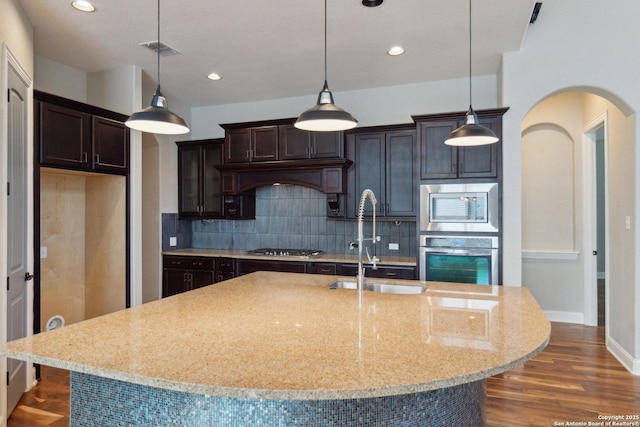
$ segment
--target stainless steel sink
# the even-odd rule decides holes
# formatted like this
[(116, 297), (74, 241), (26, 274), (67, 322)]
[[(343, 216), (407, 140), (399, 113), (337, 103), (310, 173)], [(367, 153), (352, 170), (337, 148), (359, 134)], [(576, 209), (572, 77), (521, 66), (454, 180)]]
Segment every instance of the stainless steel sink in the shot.
[(356, 290), (357, 288), (357, 282), (353, 281), (338, 281), (329, 285), (330, 290), (331, 289), (351, 289)]
[[(374, 292), (396, 294), (420, 294), (426, 291), (426, 286), (414, 285), (394, 284), (375, 282), (365, 284), (364, 290)], [(357, 282), (353, 281), (337, 281), (328, 286), (331, 289), (348, 289), (357, 290)]]

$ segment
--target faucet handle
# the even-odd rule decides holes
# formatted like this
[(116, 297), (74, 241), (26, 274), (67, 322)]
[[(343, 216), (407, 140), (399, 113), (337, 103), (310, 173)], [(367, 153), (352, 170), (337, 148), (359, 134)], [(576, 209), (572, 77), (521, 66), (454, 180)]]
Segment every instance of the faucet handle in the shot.
[(354, 250), (352, 249), (357, 249), (359, 247), (358, 242), (354, 241), (350, 241), (352, 242), (349, 242), (349, 249)]
[(374, 255), (372, 258), (369, 253), (368, 248), (365, 248), (367, 257), (370, 264), (371, 263), (372, 264), (372, 268), (373, 270), (377, 270), (377, 262), (381, 261), (380, 260), (377, 256)]

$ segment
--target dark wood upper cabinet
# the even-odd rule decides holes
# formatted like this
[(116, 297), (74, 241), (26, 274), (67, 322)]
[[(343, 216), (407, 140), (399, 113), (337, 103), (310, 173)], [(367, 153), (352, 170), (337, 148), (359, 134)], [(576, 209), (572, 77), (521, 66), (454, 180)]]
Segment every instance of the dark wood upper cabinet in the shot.
[(417, 216), (416, 177), (416, 154), (417, 150), (416, 137), (416, 131), (412, 130), (396, 131), (386, 133), (385, 142), (385, 158), (386, 170), (385, 179), (386, 195), (385, 216), (392, 217), (413, 217)]
[(261, 126), (249, 128), (228, 130), (225, 134), (225, 163), (240, 163), (251, 162), (272, 161), (278, 159), (278, 126)]
[(126, 171), (128, 166), (129, 137), (130, 135), (129, 129), (121, 122), (97, 116), (92, 116), (92, 149), (93, 153), (92, 160), (92, 168), (97, 171), (105, 172), (108, 171), (116, 173)]
[(91, 115), (82, 112), (53, 104), (41, 102), (38, 106), (39, 110), (38, 121), (38, 129), (40, 137), (40, 164), (52, 166), (69, 167), (75, 169), (85, 169), (88, 161), (89, 150), (91, 146)]
[(279, 146), (279, 160), (298, 160), (309, 159), (332, 158), (340, 158), (344, 157), (343, 142), (343, 136), (342, 132), (311, 132), (299, 129), (292, 125), (280, 125)]
[(220, 178), (220, 172), (214, 167), (222, 163), (224, 138), (204, 140), (175, 142), (178, 146), (178, 188), (179, 214), (181, 218), (223, 218), (223, 202)]
[(502, 116), (507, 109), (477, 111), (480, 124), (493, 130), (500, 139), (496, 144), (480, 146), (462, 147), (448, 146), (444, 142), (450, 132), (464, 124), (465, 112), (440, 114), (421, 116), (413, 116), (418, 128), (418, 137), (420, 172), (420, 180), (483, 178), (493, 179), (499, 177), (499, 163), (502, 140)]
[(458, 120), (451, 120), (449, 121), (432, 121), (419, 123), (421, 155), (420, 158), (420, 179), (427, 179), (452, 178), (457, 178), (458, 158), (458, 151), (456, 147), (451, 146), (444, 144), (446, 138), (458, 125)]
[[(377, 197), (376, 216), (394, 218), (415, 218), (417, 210), (415, 186), (416, 178), (416, 133), (414, 128), (403, 129), (389, 128), (368, 132), (361, 130), (347, 135), (347, 149), (349, 158), (354, 161), (354, 166), (349, 172), (349, 190), (347, 198), (347, 217), (354, 218), (358, 216), (358, 210), (361, 193), (366, 189), (371, 189)], [(364, 212), (365, 217), (372, 216), (371, 204), (366, 202)]]
[(35, 117), (36, 140), (39, 148), (39, 165), (75, 170), (126, 175), (129, 167), (129, 151), (130, 131), (124, 124), (126, 116), (96, 107), (37, 91), (34, 94), (36, 108)]

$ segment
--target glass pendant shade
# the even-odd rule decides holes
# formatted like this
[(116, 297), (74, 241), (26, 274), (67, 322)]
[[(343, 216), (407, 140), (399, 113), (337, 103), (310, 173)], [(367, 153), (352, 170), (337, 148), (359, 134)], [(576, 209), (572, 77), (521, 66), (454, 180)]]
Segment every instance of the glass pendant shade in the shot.
[(313, 107), (303, 112), (299, 117), (294, 125), (297, 128), (309, 131), (339, 131), (351, 129), (357, 127), (357, 120), (344, 110), (334, 104), (333, 97), (325, 80), (323, 89), (319, 94), (317, 104)]
[(168, 105), (166, 99), (158, 87), (152, 99), (151, 105), (143, 110), (132, 114), (129, 119), (124, 124), (133, 129), (145, 132), (159, 134), (184, 134), (190, 131), (183, 119), (168, 109)]
[(497, 142), (498, 138), (492, 130), (486, 127), (479, 125), (477, 116), (470, 105), (468, 112), (466, 114), (466, 123), (450, 133), (445, 141), (445, 144), (455, 146), (474, 146), (491, 144)]

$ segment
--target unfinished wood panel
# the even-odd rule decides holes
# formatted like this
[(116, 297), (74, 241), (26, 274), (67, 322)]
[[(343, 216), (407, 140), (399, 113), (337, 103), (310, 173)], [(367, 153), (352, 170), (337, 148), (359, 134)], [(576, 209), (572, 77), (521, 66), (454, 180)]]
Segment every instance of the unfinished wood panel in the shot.
[(85, 279), (85, 315), (87, 319), (106, 314), (126, 308), (126, 178), (121, 176), (105, 175), (92, 175), (86, 179), (86, 244)]
[(62, 315), (67, 325), (84, 320), (85, 288), (85, 183), (85, 176), (72, 175), (43, 171), (41, 175), (40, 197), (41, 207), (40, 225), (41, 229), (40, 246), (46, 248), (47, 255), (41, 259), (41, 330), (46, 330), (46, 321), (54, 315)]

